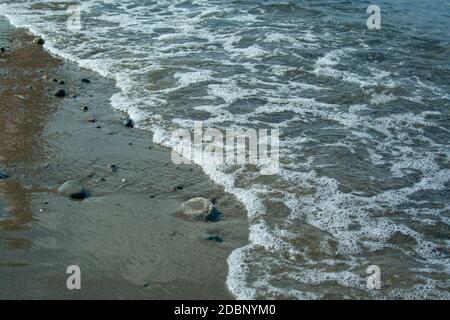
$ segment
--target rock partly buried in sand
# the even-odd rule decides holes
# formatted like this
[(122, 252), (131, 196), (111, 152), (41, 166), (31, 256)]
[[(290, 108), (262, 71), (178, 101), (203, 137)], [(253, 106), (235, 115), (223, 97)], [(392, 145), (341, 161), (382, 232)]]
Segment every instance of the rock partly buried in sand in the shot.
[(63, 185), (58, 188), (58, 192), (64, 195), (73, 199), (77, 199), (81, 200), (87, 197), (87, 192), (83, 186), (80, 182), (73, 180), (72, 180), (65, 182)]
[(1, 180), (9, 178), (9, 176), (1, 172), (0, 173), (0, 180)]
[(206, 220), (207, 216), (212, 212), (213, 206), (211, 202), (204, 198), (198, 197), (187, 201), (187, 202), (183, 203), (182, 208), (184, 214), (192, 218)]
[(66, 96), (67, 94), (65, 90), (63, 89), (58, 89), (54, 94), (54, 96), (59, 97), (61, 98)]
[(182, 210), (183, 214), (187, 216), (198, 220), (217, 221), (221, 219), (222, 214), (219, 210), (215, 208), (211, 201), (201, 197), (197, 197), (190, 200), (186, 202), (182, 205)]
[(80, 82), (86, 83), (90, 83), (90, 80), (85, 78), (84, 78), (80, 80), (82, 81)]
[(39, 45), (43, 45), (45, 42), (42, 38), (38, 37), (34, 39), (33, 42), (34, 43)]
[(133, 128), (134, 127), (134, 123), (132, 119), (128, 118), (126, 118), (123, 123), (124, 126), (129, 128)]

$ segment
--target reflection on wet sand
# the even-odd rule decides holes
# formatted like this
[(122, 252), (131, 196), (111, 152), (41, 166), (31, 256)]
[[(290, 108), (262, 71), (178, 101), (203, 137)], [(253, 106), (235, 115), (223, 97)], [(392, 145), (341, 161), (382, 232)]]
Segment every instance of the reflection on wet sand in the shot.
[[(49, 59), (40, 46), (32, 43), (33, 37), (25, 35), (21, 32), (13, 32), (6, 36), (10, 39), (14, 39), (7, 51), (0, 54), (0, 70), (2, 75), (0, 82), (0, 169), (7, 171), (10, 177), (0, 181), (0, 195), (6, 202), (5, 212), (0, 215), (0, 230), (10, 231), (30, 228), (30, 224), (33, 220), (33, 210), (31, 204), (33, 189), (26, 187), (20, 178), (28, 172), (42, 156), (43, 143), (41, 133), (51, 109), (46, 92), (45, 84), (40, 73), (40, 69), (49, 70), (56, 67)], [(29, 240), (25, 239), (12, 239), (2, 236), (8, 243), (7, 247), (11, 249), (23, 248), (30, 245)]]

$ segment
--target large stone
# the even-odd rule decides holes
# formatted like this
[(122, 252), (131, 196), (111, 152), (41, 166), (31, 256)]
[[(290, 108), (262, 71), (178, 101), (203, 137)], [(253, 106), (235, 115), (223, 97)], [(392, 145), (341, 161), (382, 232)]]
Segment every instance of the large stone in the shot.
[(75, 199), (82, 199), (86, 198), (88, 194), (84, 187), (79, 181), (71, 180), (66, 182), (63, 185), (58, 188), (58, 192), (68, 197)]
[(183, 214), (189, 217), (196, 219), (203, 220), (207, 220), (208, 215), (209, 216), (213, 209), (213, 204), (208, 200), (204, 198), (198, 197), (190, 200), (186, 202), (182, 205), (182, 208)]

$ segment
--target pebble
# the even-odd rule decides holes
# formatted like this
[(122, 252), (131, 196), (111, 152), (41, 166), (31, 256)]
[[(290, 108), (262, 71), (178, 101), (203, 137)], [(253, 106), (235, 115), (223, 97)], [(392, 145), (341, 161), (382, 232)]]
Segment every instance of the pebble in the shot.
[(92, 117), (88, 117), (86, 120), (87, 122), (94, 123), (96, 122), (96, 119), (93, 115)]
[(43, 45), (45, 42), (42, 38), (38, 37), (34, 39), (33, 42), (34, 43), (39, 45)]
[(109, 166), (112, 172), (117, 172), (117, 166), (113, 164), (112, 164)]
[(81, 110), (85, 112), (89, 110), (88, 106), (83, 106), (82, 105)]
[(80, 80), (82, 81), (80, 82), (86, 83), (90, 83), (90, 80), (85, 78), (84, 78)]
[(5, 52), (5, 48), (3, 47), (1, 47), (0, 50), (1, 52)]
[(133, 120), (129, 118), (128, 118), (124, 120), (123, 125), (126, 127), (133, 128), (134, 126)]
[(54, 95), (57, 97), (60, 97), (61, 98), (66, 96), (67, 95), (66, 91), (62, 89), (58, 89), (55, 93)]
[(9, 178), (9, 176), (1, 172), (0, 173), (0, 180), (1, 180)]
[(213, 235), (208, 237), (207, 236), (207, 240), (212, 241), (219, 243), (223, 243), (224, 242), (223, 238), (217, 235)]

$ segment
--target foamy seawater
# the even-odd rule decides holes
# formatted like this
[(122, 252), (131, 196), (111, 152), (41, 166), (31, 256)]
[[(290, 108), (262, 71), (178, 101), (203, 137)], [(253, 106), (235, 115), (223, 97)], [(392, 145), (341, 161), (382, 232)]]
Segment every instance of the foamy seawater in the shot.
[[(233, 128), (277, 129), (281, 131), (281, 167), (279, 175), (264, 177), (249, 167), (205, 166), (204, 171), (246, 205), (250, 224), (250, 244), (233, 252), (229, 259), (228, 288), (238, 298), (450, 298), (450, 62), (450, 3), (438, 0), (426, 1), (376, 1), (382, 11), (382, 30), (370, 31), (366, 26), (368, 2), (364, 1), (160, 1), (80, 1), (82, 30), (67, 30), (67, 3), (59, 1), (1, 1), (0, 13), (7, 16), (14, 25), (27, 28), (46, 39), (46, 48), (56, 54), (116, 80), (121, 92), (110, 99), (115, 109), (128, 112), (140, 128), (153, 131), (156, 142), (172, 147), (171, 132), (178, 127), (192, 128), (193, 121), (203, 121), (204, 126), (222, 129)], [(381, 268), (382, 290), (367, 288), (367, 268), (372, 264)]]

